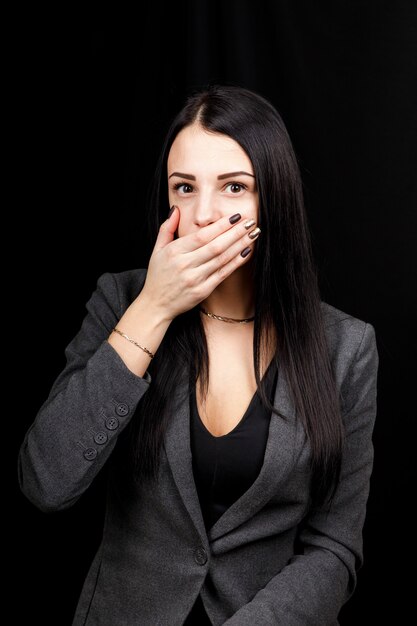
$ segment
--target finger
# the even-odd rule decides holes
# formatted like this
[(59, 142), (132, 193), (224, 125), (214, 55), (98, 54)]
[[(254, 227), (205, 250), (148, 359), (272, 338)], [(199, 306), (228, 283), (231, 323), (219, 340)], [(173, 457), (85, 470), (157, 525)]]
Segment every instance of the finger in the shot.
[(243, 249), (250, 248), (250, 253), (243, 258), (240, 253), (241, 251), (234, 255), (232, 259), (226, 264), (216, 268), (210, 275), (206, 277), (204, 284), (210, 293), (226, 278), (251, 258), (253, 254), (253, 249), (256, 242), (252, 242), (253, 243), (244, 247), (246, 248)]
[(246, 240), (248, 236), (256, 227), (256, 223), (254, 219), (244, 219), (232, 228), (221, 234), (202, 247), (192, 252), (188, 255), (192, 267), (200, 267), (207, 263), (212, 262), (217, 266), (222, 265), (231, 258), (235, 249), (230, 250), (237, 242), (241, 242), (238, 245), (242, 246), (242, 241)]
[(179, 224), (180, 216), (180, 211), (178, 207), (174, 205), (171, 209), (172, 211), (171, 215), (161, 224), (155, 244), (154, 249), (160, 249), (165, 247), (166, 245), (174, 240), (174, 236)]
[[(252, 227), (244, 232), (246, 233), (229, 246), (222, 252), (215, 257), (210, 259), (205, 263), (201, 265), (199, 269), (203, 272), (205, 279), (209, 278), (214, 273), (219, 272), (221, 276), (223, 271), (222, 268), (226, 267), (226, 271), (231, 268), (230, 273), (240, 264), (246, 260), (247, 256), (251, 256), (253, 251), (253, 247), (261, 232), (260, 227)], [(248, 247), (250, 250), (249, 254), (242, 257), (240, 253), (247, 251)]]
[[(179, 252), (186, 253), (196, 250), (204, 246), (220, 235), (227, 231), (232, 230), (243, 221), (239, 213), (231, 216), (224, 216), (213, 223), (201, 228), (197, 231), (179, 238), (178, 241), (178, 248)], [(233, 222), (229, 222), (231, 218)]]

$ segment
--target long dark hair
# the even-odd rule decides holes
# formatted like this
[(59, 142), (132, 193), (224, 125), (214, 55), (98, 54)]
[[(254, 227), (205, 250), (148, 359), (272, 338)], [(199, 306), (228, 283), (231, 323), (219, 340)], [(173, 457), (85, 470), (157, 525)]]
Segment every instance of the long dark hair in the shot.
[[(255, 311), (253, 348), (255, 377), (262, 403), (280, 419), (287, 419), (269, 400), (265, 391), (264, 380), (260, 378), (260, 361), (263, 348), (272, 338), (271, 329), (275, 329), (278, 344), (275, 358), (280, 372), (285, 372), (297, 415), (302, 421), (309, 440), (311, 452), (311, 504), (318, 505), (330, 501), (340, 475), (343, 434), (341, 411), (326, 340), (318, 281), (303, 198), (301, 177), (296, 157), (282, 118), (272, 104), (258, 94), (239, 87), (215, 85), (189, 97), (184, 107), (172, 122), (163, 145), (148, 206), (151, 237), (155, 241), (161, 224), (167, 217), (167, 157), (174, 139), (181, 130), (197, 120), (207, 130), (227, 135), (236, 141), (247, 153), (254, 168), (259, 196), (259, 225), (263, 231), (253, 258), (254, 268)], [(209, 376), (208, 350), (201, 315), (196, 307), (174, 318), (148, 368), (153, 381), (139, 404), (136, 417), (131, 422), (129, 437), (132, 444), (134, 474), (138, 480), (151, 480), (156, 478), (164, 435), (169, 417), (167, 409), (178, 385), (178, 372), (184, 366), (188, 368), (192, 385), (200, 375), (203, 393), (207, 393)]]

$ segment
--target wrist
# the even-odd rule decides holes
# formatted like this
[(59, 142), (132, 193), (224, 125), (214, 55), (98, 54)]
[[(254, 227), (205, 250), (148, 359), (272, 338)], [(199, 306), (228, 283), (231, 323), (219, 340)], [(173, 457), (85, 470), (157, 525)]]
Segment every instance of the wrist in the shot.
[(166, 310), (164, 310), (154, 302), (154, 301), (143, 289), (131, 306), (133, 313), (146, 311), (147, 316), (150, 318), (157, 327), (162, 326), (169, 326), (172, 320), (167, 314)]
[(110, 334), (108, 341), (117, 352), (130, 370), (142, 377), (159, 347), (169, 326), (170, 322), (146, 296), (141, 293), (130, 305), (114, 327), (119, 330)]

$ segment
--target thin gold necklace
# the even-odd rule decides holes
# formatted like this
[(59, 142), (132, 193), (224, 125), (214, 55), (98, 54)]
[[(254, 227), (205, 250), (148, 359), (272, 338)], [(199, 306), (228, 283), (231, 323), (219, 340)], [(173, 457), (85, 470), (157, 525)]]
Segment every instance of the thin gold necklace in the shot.
[(242, 324), (247, 323), (254, 320), (255, 316), (248, 318), (242, 319), (238, 319), (220, 316), (214, 314), (207, 311), (201, 306), (200, 305), (200, 310), (206, 315), (211, 318), (230, 323), (238, 323)]

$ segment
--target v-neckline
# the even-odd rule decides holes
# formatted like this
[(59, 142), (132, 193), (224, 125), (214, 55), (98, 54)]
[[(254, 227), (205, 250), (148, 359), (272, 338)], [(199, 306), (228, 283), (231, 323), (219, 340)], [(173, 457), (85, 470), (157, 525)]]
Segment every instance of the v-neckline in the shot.
[[(231, 431), (222, 435), (213, 435), (208, 429), (202, 420), (199, 413), (197, 405), (196, 389), (196, 385), (194, 385), (193, 396), (194, 408), (197, 419), (198, 422), (209, 437), (213, 439), (218, 440), (225, 439), (231, 435), (243, 424), (246, 419), (250, 409), (255, 399), (258, 396), (259, 386), (255, 391), (243, 415)], [(269, 374), (275, 362), (275, 357), (273, 357), (263, 375), (261, 381), (265, 380)]]

